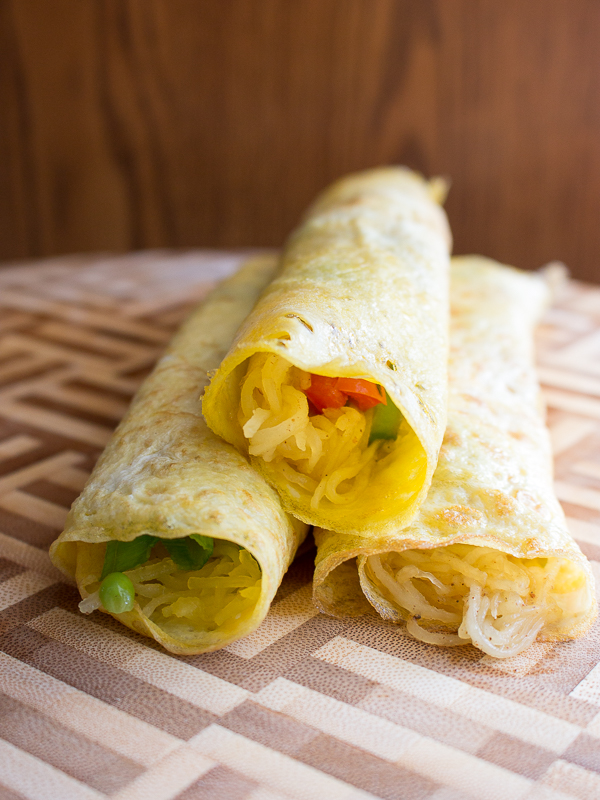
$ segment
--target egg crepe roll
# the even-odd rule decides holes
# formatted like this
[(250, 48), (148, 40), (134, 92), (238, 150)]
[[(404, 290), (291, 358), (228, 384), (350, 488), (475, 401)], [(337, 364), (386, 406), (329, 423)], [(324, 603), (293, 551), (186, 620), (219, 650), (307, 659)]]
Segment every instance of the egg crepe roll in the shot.
[(535, 640), (552, 641), (581, 637), (596, 616), (593, 577), (588, 563), (568, 531), (563, 513), (554, 493), (551, 448), (534, 367), (533, 330), (550, 296), (547, 283), (540, 274), (527, 274), (479, 257), (453, 258), (451, 273), (451, 310), (448, 425), (429, 495), (412, 524), (389, 535), (367, 539), (319, 530), (315, 535), (318, 546), (314, 584), (314, 598), (321, 611), (338, 616), (363, 614), (370, 603), (384, 619), (407, 624), (408, 633), (424, 641), (445, 646), (472, 643), (489, 655), (501, 658), (517, 654)]
[(344, 178), (319, 197), (288, 242), (282, 260), (282, 268), (245, 321), (205, 395), (203, 409), (209, 427), (250, 457), (254, 466), (279, 491), (285, 509), (306, 522), (346, 532), (385, 531), (398, 522), (407, 524), (427, 493), (446, 423), (449, 229), (440, 204), (444, 188), (439, 181), (428, 182), (408, 169), (396, 167), (375, 169)]
[[(207, 372), (217, 367), (239, 325), (274, 272), (276, 262), (271, 256), (255, 258), (224, 283), (189, 317), (139, 391), (68, 516), (65, 530), (50, 548), (52, 562), (76, 581), (83, 599), (80, 608), (85, 612), (108, 609), (126, 626), (154, 639), (171, 652), (186, 655), (215, 650), (253, 631), (265, 617), (282, 578), (308, 528), (285, 513), (276, 493), (237, 450), (214, 435), (202, 420), (200, 394), (207, 381)], [(124, 583), (130, 587), (130, 596), (122, 603)]]

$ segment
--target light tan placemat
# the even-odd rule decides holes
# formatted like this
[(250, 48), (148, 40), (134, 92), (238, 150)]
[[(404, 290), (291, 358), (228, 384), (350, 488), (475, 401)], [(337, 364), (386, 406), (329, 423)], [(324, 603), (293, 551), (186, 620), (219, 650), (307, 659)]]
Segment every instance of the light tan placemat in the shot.
[[(290, 569), (267, 620), (256, 634), (217, 653), (189, 658), (172, 657), (102, 614), (78, 615), (77, 594), (50, 565), (47, 549), (137, 386), (193, 302), (241, 262), (241, 254), (198, 251), (178, 254), (154, 252), (117, 257), (55, 259), (0, 271), (0, 774), (0, 797), (15, 800), (91, 800), (108, 796), (122, 800), (244, 800), (378, 798), (410, 800), (513, 800), (590, 800), (600, 797), (600, 640), (598, 626), (582, 641), (558, 645), (538, 644), (519, 657), (498, 663), (471, 647), (444, 650), (410, 639), (400, 630), (371, 617), (347, 623), (317, 615), (309, 602), (313, 551), (308, 549)], [(539, 358), (557, 459), (557, 491), (564, 504), (575, 537), (600, 573), (600, 288), (572, 283), (541, 329)]]

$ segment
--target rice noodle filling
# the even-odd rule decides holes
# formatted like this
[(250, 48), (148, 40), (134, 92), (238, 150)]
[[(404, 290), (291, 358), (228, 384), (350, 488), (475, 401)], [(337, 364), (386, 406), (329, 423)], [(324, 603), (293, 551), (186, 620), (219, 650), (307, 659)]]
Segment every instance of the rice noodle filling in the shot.
[(336, 505), (353, 502), (365, 489), (379, 458), (388, 454), (391, 443), (380, 440), (368, 444), (373, 413), (372, 409), (363, 412), (351, 405), (338, 409), (325, 409), (322, 414), (310, 415), (308, 401), (303, 389), (310, 387), (310, 374), (293, 366), (277, 354), (257, 353), (250, 358), (247, 373), (242, 385), (238, 419), (249, 442), (249, 453), (275, 465), (291, 487), (298, 491), (311, 495), (311, 508), (317, 509), (324, 498)]
[(528, 647), (545, 627), (587, 612), (592, 600), (583, 569), (576, 562), (558, 558), (520, 559), (491, 548), (468, 545), (452, 545), (430, 550), (410, 550), (369, 556), (366, 560), (366, 578), (407, 618), (407, 630), (414, 637), (426, 642), (449, 646), (471, 643), (489, 655), (499, 658), (506, 658), (518, 654)]
[[(154, 558), (138, 568), (125, 572), (135, 586), (135, 601), (141, 608), (142, 614), (160, 627), (168, 620), (176, 618), (189, 623), (195, 630), (208, 632), (217, 631), (227, 633), (251, 615), (261, 592), (261, 570), (257, 562), (249, 552), (235, 544), (224, 540), (215, 540), (212, 556), (200, 570), (180, 570), (171, 558)], [(83, 613), (89, 613), (100, 607), (98, 580), (84, 589), (93, 590), (78, 606)]]

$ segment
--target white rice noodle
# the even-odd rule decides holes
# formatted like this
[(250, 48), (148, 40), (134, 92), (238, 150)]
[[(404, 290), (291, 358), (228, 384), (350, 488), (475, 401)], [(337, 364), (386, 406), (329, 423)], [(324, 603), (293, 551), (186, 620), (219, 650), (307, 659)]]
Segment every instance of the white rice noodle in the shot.
[(142, 612), (146, 617), (150, 618), (153, 613), (157, 610), (159, 606), (174, 603), (181, 595), (181, 593), (167, 593), (163, 591), (163, 594), (152, 599), (143, 607)]
[(507, 658), (518, 654), (531, 645), (545, 622), (539, 610), (529, 615), (525, 610), (523, 616), (514, 620), (514, 616), (510, 623), (503, 628), (495, 627), (493, 618), (488, 618), (488, 612), (491, 604), (489, 598), (483, 595), (483, 587), (474, 583), (465, 604), (465, 612), (463, 620), (458, 632), (459, 636), (470, 641), (488, 655), (500, 658)]
[(407, 630), (416, 639), (432, 644), (443, 646), (459, 646), (469, 643), (457, 635), (446, 633), (437, 633), (426, 629), (420, 626), (413, 616), (407, 622)]
[(82, 600), (79, 604), (79, 609), (82, 613), (86, 614), (90, 614), (101, 607), (101, 603), (99, 597), (99, 591), (95, 591)]
[(408, 610), (413, 616), (449, 624), (459, 624), (461, 619), (460, 615), (437, 608), (428, 603), (421, 593), (416, 589), (408, 579), (401, 583), (392, 578), (382, 565), (379, 556), (370, 556), (370, 563), (377, 579), (388, 589), (399, 605)]
[[(557, 558), (519, 559), (489, 548), (466, 545), (455, 545), (429, 550), (396, 552), (368, 556), (366, 575), (398, 609), (409, 613), (407, 629), (415, 638), (434, 644), (451, 645), (470, 642), (487, 654), (497, 658), (506, 658), (520, 653), (532, 644), (544, 626), (584, 612), (591, 602), (590, 590), (581, 569), (575, 563)], [(431, 625), (442, 627), (442, 632), (430, 630)], [(426, 627), (417, 623), (419, 619), (426, 621)], [(421, 591), (414, 584), (420, 581)]]
[(172, 559), (168, 558), (157, 560), (151, 560), (144, 565), (129, 571), (125, 573), (134, 584), (155, 580), (176, 571), (177, 568)]
[(249, 453), (277, 466), (285, 479), (299, 492), (304, 491), (311, 496), (311, 508), (316, 509), (324, 498), (337, 505), (353, 502), (367, 487), (382, 441), (367, 445), (373, 411), (363, 412), (350, 405), (339, 409), (327, 409), (321, 414), (310, 415), (307, 397), (302, 390), (310, 387), (310, 375), (294, 367), (276, 354), (258, 353), (251, 357), (241, 391), (239, 419), (243, 432), (249, 443)]
[(246, 438), (251, 439), (258, 431), (266, 420), (270, 417), (271, 413), (268, 409), (256, 408), (252, 413), (251, 417), (243, 427), (243, 433)]

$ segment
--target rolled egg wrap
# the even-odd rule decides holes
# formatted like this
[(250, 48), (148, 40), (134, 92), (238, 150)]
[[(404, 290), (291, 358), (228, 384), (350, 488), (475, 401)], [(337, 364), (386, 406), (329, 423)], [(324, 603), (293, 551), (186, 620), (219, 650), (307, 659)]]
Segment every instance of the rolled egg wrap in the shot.
[[(429, 182), (405, 168), (381, 168), (346, 177), (321, 194), (287, 244), (281, 269), (239, 331), (206, 393), (202, 410), (213, 431), (251, 457), (252, 464), (278, 490), (287, 511), (308, 523), (352, 533), (381, 533), (408, 523), (425, 497), (430, 484), (446, 424), (449, 230), (440, 202), (444, 190), (440, 181)], [(363, 412), (352, 403), (316, 414), (304, 393), (318, 377), (362, 379), (386, 390), (388, 399), (402, 414), (395, 435), (371, 441), (374, 409)]]
[(85, 605), (97, 594), (108, 542), (130, 542), (144, 535), (169, 540), (198, 535), (214, 538), (214, 553), (202, 570), (178, 570), (164, 550), (153, 548), (148, 563), (125, 573), (133, 581), (136, 594), (132, 610), (112, 615), (133, 630), (153, 638), (171, 652), (186, 655), (215, 650), (252, 632), (263, 621), (283, 576), (307, 530), (305, 525), (286, 514), (276, 493), (237, 450), (210, 432), (202, 417), (200, 395), (208, 381), (207, 372), (216, 368), (232, 341), (235, 331), (276, 269), (273, 257), (257, 257), (217, 288), (185, 322), (152, 372), (143, 384), (102, 455), (82, 493), (68, 515), (65, 530), (49, 550), (53, 563), (76, 581)]
[(593, 576), (588, 562), (572, 538), (553, 490), (552, 452), (534, 367), (533, 329), (548, 301), (549, 289), (541, 275), (523, 273), (480, 257), (453, 258), (451, 273), (451, 309), (448, 424), (429, 495), (412, 523), (404, 529), (400, 523), (392, 534), (367, 539), (318, 529), (315, 534), (318, 546), (314, 584), (314, 600), (322, 611), (336, 616), (359, 615), (372, 607), (385, 619), (406, 624), (410, 634), (426, 642), (450, 646), (471, 642), (489, 655), (502, 658), (519, 653), (535, 640), (554, 641), (581, 637), (597, 615)]

